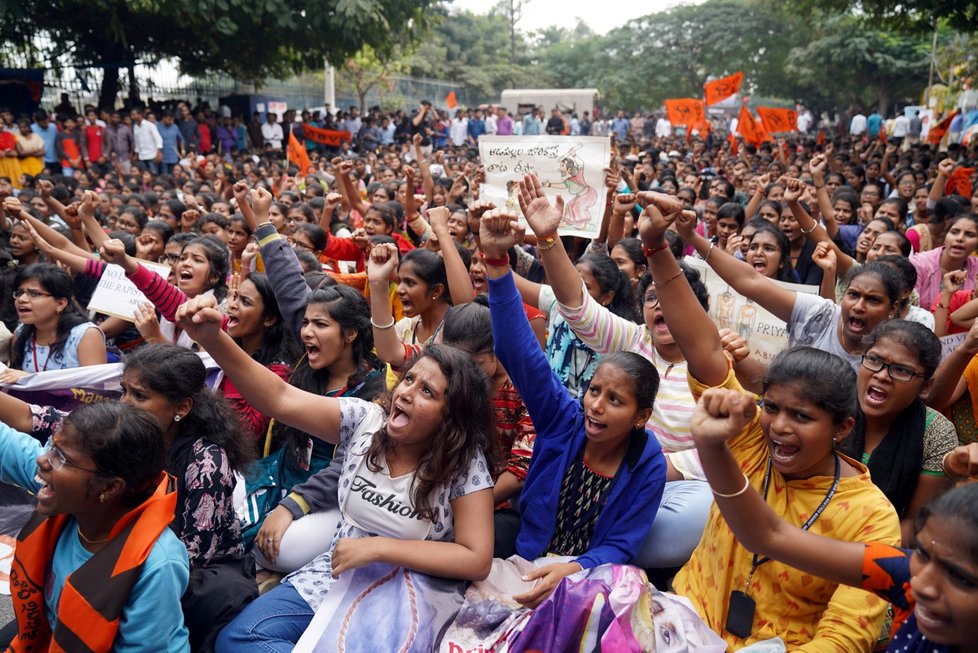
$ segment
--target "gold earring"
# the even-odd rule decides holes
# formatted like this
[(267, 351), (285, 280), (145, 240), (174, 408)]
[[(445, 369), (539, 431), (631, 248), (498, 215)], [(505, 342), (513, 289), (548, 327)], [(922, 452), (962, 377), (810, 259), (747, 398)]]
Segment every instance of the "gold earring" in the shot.
[(99, 495), (99, 501), (100, 503), (104, 503), (105, 496), (104, 492)]

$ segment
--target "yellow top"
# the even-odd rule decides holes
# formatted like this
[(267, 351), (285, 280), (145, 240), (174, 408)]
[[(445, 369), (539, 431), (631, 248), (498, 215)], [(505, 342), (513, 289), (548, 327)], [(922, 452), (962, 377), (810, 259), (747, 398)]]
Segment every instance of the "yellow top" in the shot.
[[(870, 650), (879, 637), (887, 603), (862, 589), (847, 587), (807, 574), (773, 560), (757, 567), (748, 594), (756, 603), (752, 636), (744, 640), (724, 631), (731, 591), (744, 591), (753, 555), (737, 542), (714, 503), (703, 537), (686, 566), (679, 572), (673, 583), (676, 593), (687, 597), (705, 622), (735, 650), (765, 639), (780, 637), (787, 643), (787, 651), (851, 653)], [(866, 466), (845, 457), (846, 462), (862, 473), (858, 477), (841, 477), (835, 496), (809, 531), (845, 541), (900, 544), (899, 520), (891, 504), (871, 480)], [(787, 482), (776, 469), (772, 471), (767, 503), (783, 519), (800, 527), (821, 504), (834, 479), (829, 475)], [(753, 486), (761, 493), (769, 451), (757, 414), (744, 431), (730, 442), (730, 448)], [(732, 370), (720, 387), (743, 391)], [(690, 390), (698, 398), (708, 387), (689, 376)]]

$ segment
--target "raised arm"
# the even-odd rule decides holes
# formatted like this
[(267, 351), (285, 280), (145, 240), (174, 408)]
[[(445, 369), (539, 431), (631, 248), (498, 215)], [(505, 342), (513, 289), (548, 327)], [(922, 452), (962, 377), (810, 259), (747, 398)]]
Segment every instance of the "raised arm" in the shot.
[(353, 163), (350, 161), (344, 161), (340, 163), (337, 178), (343, 185), (345, 191), (344, 194), (352, 209), (364, 216), (369, 207), (363, 202), (350, 174), (353, 168)]
[(826, 243), (833, 249), (836, 255), (836, 265), (838, 273), (844, 276), (854, 263), (854, 259), (841, 251), (833, 241), (826, 229), (822, 227), (818, 220), (812, 217), (799, 202), (806, 189), (805, 183), (798, 179), (788, 177), (785, 181), (785, 192), (784, 199), (806, 237), (816, 245)]
[(248, 402), (263, 414), (334, 444), (339, 442), (340, 410), (338, 399), (306, 392), (290, 385), (273, 372), (250, 357), (222, 329), (222, 316), (217, 310), (217, 300), (211, 295), (202, 295), (183, 304), (176, 313), (179, 325), (210, 354)]
[(62, 249), (47, 241), (35, 228), (34, 221), (25, 219), (22, 223), (25, 229), (39, 251), (49, 259), (59, 261), (65, 265), (75, 274), (84, 274), (92, 276), (99, 276), (105, 268), (89, 265), (93, 263), (101, 263), (87, 256), (81, 256), (67, 249)]
[(932, 209), (937, 202), (944, 197), (946, 182), (954, 170), (955, 164), (953, 160), (948, 158), (941, 161), (938, 165), (937, 177), (933, 183), (927, 199), (927, 203), (928, 209)]
[(529, 175), (519, 182), (520, 189), (519, 204), (528, 224), (536, 236), (538, 242), (537, 249), (557, 301), (567, 306), (580, 306), (583, 302), (583, 285), (580, 275), (569, 257), (557, 232), (563, 212), (564, 204), (562, 196), (557, 197), (556, 206), (552, 206), (543, 191), (543, 187), (536, 175)]
[(825, 176), (827, 168), (826, 154), (816, 154), (810, 161), (809, 168), (816, 191), (816, 195), (819, 211), (825, 224), (825, 230), (830, 239), (835, 238), (838, 231), (838, 225), (835, 219), (835, 212), (825, 184)]
[(95, 218), (95, 211), (101, 202), (101, 198), (95, 193), (91, 191), (85, 191), (82, 202), (78, 209), (78, 214), (82, 221), (82, 226), (86, 236), (91, 243), (94, 249), (99, 250), (109, 238), (105, 231)]
[(680, 221), (675, 222), (678, 231), (687, 244), (692, 245), (705, 262), (728, 284), (742, 295), (759, 304), (780, 319), (786, 322), (790, 320), (797, 293), (782, 288), (766, 277), (760, 274), (750, 265), (738, 259), (717, 247), (696, 232), (694, 221)]
[[(687, 361), (689, 373), (705, 385), (720, 385), (727, 376), (729, 368), (717, 328), (700, 304), (688, 283), (678, 262), (672, 254), (664, 233), (675, 220), (695, 222), (695, 212), (683, 211), (681, 202), (670, 196), (657, 193), (649, 197), (655, 202), (647, 205), (640, 218), (639, 226), (644, 250), (654, 282), (647, 291), (643, 302), (649, 304), (649, 294), (654, 295), (672, 335)], [(664, 217), (657, 203), (671, 213)]]
[(448, 228), (449, 209), (445, 206), (428, 209), (428, 217), (431, 223), (431, 227), (438, 241), (441, 254), (446, 270), (450, 294), (453, 305), (459, 305), (471, 302), (474, 298), (475, 294), (471, 279)]
[(721, 388), (712, 388), (705, 391), (697, 403), (691, 422), (691, 429), (702, 466), (713, 491), (716, 503), (736, 539), (747, 549), (759, 555), (767, 556), (808, 573), (843, 584), (858, 587), (862, 584), (862, 567), (865, 545), (857, 542), (845, 542), (810, 533), (788, 523), (775, 514), (742, 472), (740, 465), (727, 445), (727, 441), (738, 436), (753, 418), (756, 410), (756, 399), (751, 395)]
[(392, 244), (379, 244), (371, 249), (367, 267), (367, 275), (370, 291), (371, 321), (375, 347), (378, 358), (396, 368), (403, 366), (407, 358), (404, 346), (393, 328), (396, 321), (392, 313), (390, 302), (389, 284), (397, 268), (399, 260), (397, 245)]
[(754, 195), (750, 199), (745, 209), (746, 220), (749, 220), (756, 215), (760, 205), (765, 198), (764, 190), (770, 181), (771, 176), (768, 172), (759, 177)]
[[(426, 200), (429, 205), (433, 202), (434, 181), (430, 171), (430, 166), (420, 147), (423, 139), (420, 134), (415, 134), (412, 139), (416, 160), (418, 164), (422, 180), (422, 186)], [(410, 187), (409, 192), (413, 193), (414, 189)]]

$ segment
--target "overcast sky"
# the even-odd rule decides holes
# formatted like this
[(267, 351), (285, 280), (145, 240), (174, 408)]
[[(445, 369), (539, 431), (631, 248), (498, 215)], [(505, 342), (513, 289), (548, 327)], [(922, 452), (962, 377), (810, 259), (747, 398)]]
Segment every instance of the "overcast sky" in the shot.
[[(554, 25), (570, 28), (575, 26), (578, 18), (583, 18), (585, 23), (594, 31), (602, 34), (630, 20), (680, 4), (698, 4), (698, 2), (681, 2), (677, 0), (602, 0), (598, 2), (588, 0), (524, 0), (521, 19), (517, 26), (521, 31), (530, 32)], [(453, 6), (479, 13), (487, 13), (494, 4), (492, 0), (453, 0)]]

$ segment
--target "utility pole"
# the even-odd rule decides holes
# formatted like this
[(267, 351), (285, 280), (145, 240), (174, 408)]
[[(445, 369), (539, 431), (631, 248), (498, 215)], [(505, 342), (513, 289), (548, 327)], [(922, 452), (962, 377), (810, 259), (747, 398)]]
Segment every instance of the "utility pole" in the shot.
[[(510, 63), (515, 69), (516, 61), (516, 25), (520, 18), (520, 14), (523, 4), (523, 0), (508, 0), (508, 13), (510, 32)], [(510, 77), (511, 88), (515, 88), (515, 77)]]
[(938, 34), (937, 29), (937, 23), (935, 19), (932, 43), (932, 49), (930, 55), (930, 62), (929, 69), (928, 84), (925, 95), (925, 107), (930, 109), (931, 87), (933, 83), (933, 79), (936, 59), (936, 51)]

